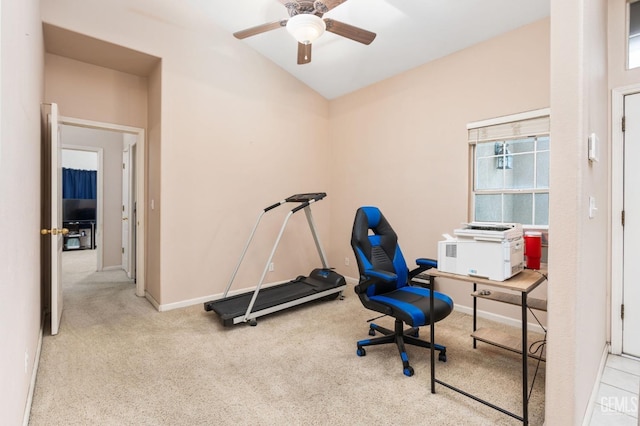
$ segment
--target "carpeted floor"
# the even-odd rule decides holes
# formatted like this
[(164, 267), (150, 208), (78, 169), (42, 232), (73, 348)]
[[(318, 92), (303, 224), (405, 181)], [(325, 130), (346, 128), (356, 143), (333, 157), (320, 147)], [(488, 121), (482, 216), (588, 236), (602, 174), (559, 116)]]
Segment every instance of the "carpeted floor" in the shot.
[[(416, 374), (412, 377), (405, 377), (396, 347), (388, 345), (368, 348), (366, 357), (357, 357), (355, 341), (368, 337), (366, 320), (376, 315), (364, 309), (349, 285), (344, 300), (322, 301), (259, 319), (256, 327), (241, 325), (225, 328), (213, 313), (204, 312), (202, 305), (158, 313), (146, 300), (135, 296), (135, 285), (120, 271), (96, 273), (92, 251), (65, 252), (63, 256), (65, 276), (63, 315), (59, 334), (53, 337), (45, 330), (29, 425), (286, 425), (373, 425), (441, 424), (446, 425), (518, 425), (519, 421), (438, 385), (436, 395), (429, 392), (429, 351), (408, 346), (409, 357)], [(438, 342), (447, 346), (448, 362), (437, 362), (437, 377), (517, 413), (521, 412), (520, 356), (480, 342), (474, 351), (469, 333), (472, 327), (471, 316), (455, 312), (436, 326)], [(544, 422), (544, 363), (541, 364), (530, 399), (530, 423), (537, 426)], [(496, 325), (517, 336), (519, 329)], [(377, 323), (392, 327), (390, 318), (382, 318)], [(532, 378), (537, 364), (531, 359), (529, 373)], [(420, 337), (428, 337), (428, 328), (422, 329)]]

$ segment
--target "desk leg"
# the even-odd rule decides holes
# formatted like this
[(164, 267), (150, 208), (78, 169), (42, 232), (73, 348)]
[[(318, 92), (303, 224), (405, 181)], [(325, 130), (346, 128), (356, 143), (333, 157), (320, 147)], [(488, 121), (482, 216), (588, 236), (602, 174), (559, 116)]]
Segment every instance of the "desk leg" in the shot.
[[(435, 350), (434, 346), (436, 341), (435, 336), (435, 322), (430, 318), (430, 334), (431, 343), (430, 347), (431, 369), (431, 394), (435, 393)], [(434, 302), (435, 280), (434, 276), (430, 276), (429, 280), (430, 290), (430, 317), (433, 315), (434, 309)]]
[[(477, 297), (472, 297), (473, 301), (473, 333), (475, 333), (477, 329)], [(473, 282), (473, 292), (475, 293), (477, 290), (477, 283)], [(473, 340), (473, 348), (476, 349), (477, 345), (477, 341), (474, 337)]]
[(522, 291), (522, 298), (521, 302), (522, 312), (522, 385), (523, 411), (523, 425), (528, 425), (528, 353), (527, 318), (527, 293)]

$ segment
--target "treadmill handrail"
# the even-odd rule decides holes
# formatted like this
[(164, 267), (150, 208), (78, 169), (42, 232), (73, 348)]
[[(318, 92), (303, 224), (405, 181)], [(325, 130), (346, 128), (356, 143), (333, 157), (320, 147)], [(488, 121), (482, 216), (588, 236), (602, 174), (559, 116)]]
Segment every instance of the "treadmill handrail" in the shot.
[(295, 213), (300, 210), (304, 208), (309, 206), (310, 205), (312, 201), (308, 201), (299, 205), (291, 210), (291, 213)]
[(257, 220), (243, 249), (242, 253), (238, 262), (233, 272), (229, 282), (223, 294), (223, 298), (226, 298), (235, 278), (244, 258), (252, 240), (255, 234), (260, 221), (262, 217), (266, 212), (266, 210), (264, 210), (259, 213)]
[(275, 254), (277, 248), (284, 232), (287, 224), (290, 218), (293, 214), (293, 212), (289, 212), (286, 217), (284, 222), (277, 237), (274, 245), (267, 261), (259, 281), (255, 289), (252, 297), (247, 309), (245, 316), (245, 321), (248, 321), (259, 292), (261, 288), (269, 269), (269, 267)]
[(304, 209), (311, 232), (324, 269), (328, 269), (328, 262), (316, 231), (310, 208), (310, 204), (321, 200), (326, 197), (326, 193), (306, 193), (304, 194), (296, 194), (281, 201), (265, 208), (260, 212), (248, 239), (244, 247), (241, 255), (223, 295), (223, 298), (226, 298), (239, 270), (257, 230), (259, 224), (264, 214), (288, 202), (301, 202), (301, 204), (292, 209), (286, 216), (269, 257), (266, 263), (261, 277), (256, 287), (244, 317), (245, 322), (249, 320), (252, 310), (269, 269), (271, 263), (290, 217), (298, 211)]

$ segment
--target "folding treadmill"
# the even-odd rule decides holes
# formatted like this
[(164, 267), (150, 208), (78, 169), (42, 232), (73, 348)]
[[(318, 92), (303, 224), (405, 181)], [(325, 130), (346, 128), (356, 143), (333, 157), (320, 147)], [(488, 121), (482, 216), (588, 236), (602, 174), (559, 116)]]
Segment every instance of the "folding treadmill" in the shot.
[[(214, 300), (204, 303), (204, 311), (214, 311), (219, 315), (225, 327), (244, 322), (254, 325), (258, 324), (256, 318), (265, 315), (319, 299), (334, 299), (341, 295), (347, 284), (344, 277), (329, 268), (327, 260), (319, 239), (312, 216), (310, 205), (325, 198), (327, 193), (306, 193), (292, 195), (284, 200), (263, 209), (260, 213), (224, 293), (221, 299)], [(289, 282), (261, 288), (277, 248), (290, 217), (300, 210), (304, 210), (314, 241), (322, 262), (322, 268), (312, 270), (308, 277), (300, 276)], [(262, 217), (266, 213), (286, 203), (300, 203), (287, 214), (265, 266), (259, 282), (254, 291), (228, 296), (229, 291), (250, 245)]]

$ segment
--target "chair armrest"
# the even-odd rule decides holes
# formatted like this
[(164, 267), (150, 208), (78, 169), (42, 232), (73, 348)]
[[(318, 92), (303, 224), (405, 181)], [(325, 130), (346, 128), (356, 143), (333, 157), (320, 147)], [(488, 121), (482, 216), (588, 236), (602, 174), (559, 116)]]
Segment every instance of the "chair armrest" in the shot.
[(437, 261), (433, 259), (425, 258), (416, 259), (417, 268), (409, 272), (409, 279), (412, 279), (420, 273), (432, 268), (437, 268)]
[(357, 294), (361, 294), (366, 292), (367, 288), (372, 285), (382, 282), (391, 282), (397, 279), (397, 274), (381, 270), (370, 269), (365, 271), (365, 274), (361, 277), (360, 282), (356, 285), (354, 289)]

